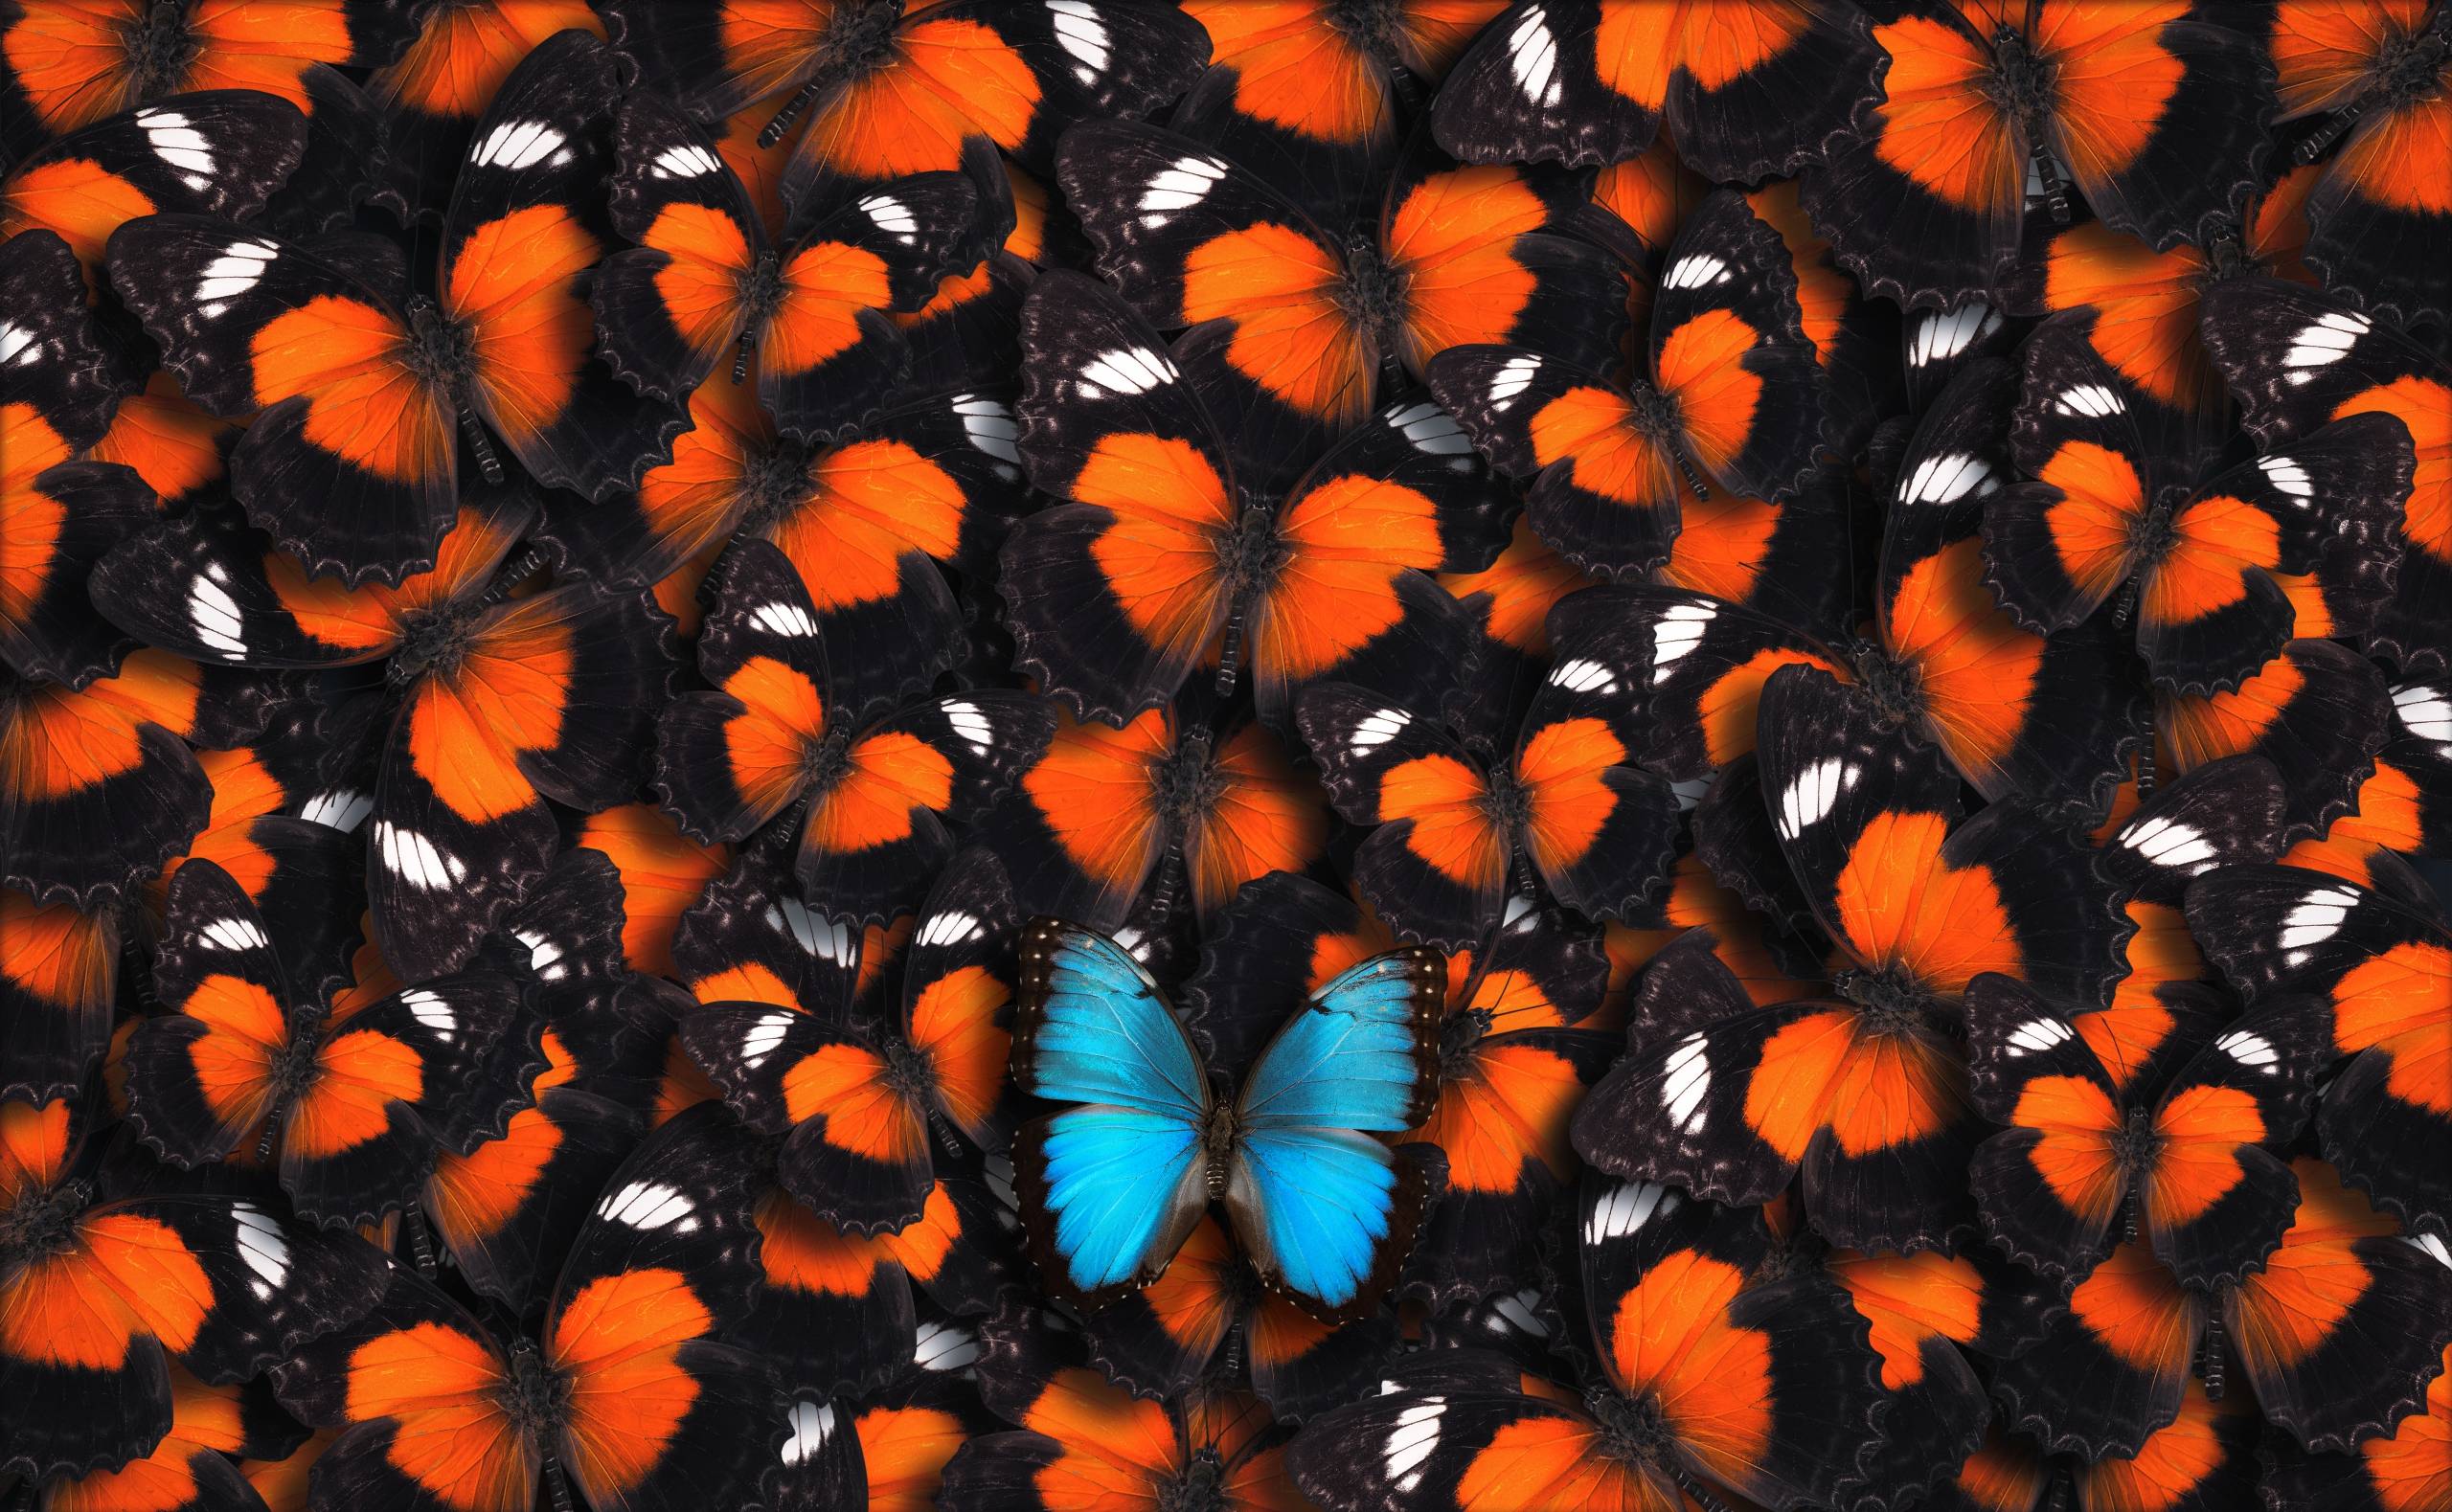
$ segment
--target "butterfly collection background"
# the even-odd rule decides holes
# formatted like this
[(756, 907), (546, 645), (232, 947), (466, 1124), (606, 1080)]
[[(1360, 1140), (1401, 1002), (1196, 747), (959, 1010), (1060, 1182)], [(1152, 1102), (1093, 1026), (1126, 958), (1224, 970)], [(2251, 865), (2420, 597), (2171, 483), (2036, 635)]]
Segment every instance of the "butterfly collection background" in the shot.
[(1007, 1509), (2452, 1509), (2452, 8), (2438, 0), (1737, 0), (1704, 7), (1615, 0), (0, 0), (0, 1493), (45, 1510)]

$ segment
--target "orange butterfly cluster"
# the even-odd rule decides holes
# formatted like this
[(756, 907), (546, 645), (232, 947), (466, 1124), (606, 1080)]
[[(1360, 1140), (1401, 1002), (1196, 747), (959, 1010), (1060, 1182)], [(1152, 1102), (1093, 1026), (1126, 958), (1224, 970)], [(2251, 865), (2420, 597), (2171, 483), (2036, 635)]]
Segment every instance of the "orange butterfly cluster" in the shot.
[[(2452, 0), (0, 0), (0, 1497), (46, 1512), (676, 1512), (706, 1507), (1259, 1512), (2200, 1509), (2452, 1512)], [(1212, 1211), (1121, 1288), (1073, 1285), (1021, 1067), (1053, 1029), (1026, 945), (1051, 918), (1112, 939), (1207, 1076)], [(1358, 962), (1417, 945), (1408, 1131), (1357, 1134), (1325, 1077), (1315, 1121), (1405, 1173), (1343, 1306), (1280, 1288), (1298, 1226), (1353, 1215), (1270, 1208), (1232, 1087)], [(1118, 1015), (1120, 1097), (1147, 1069)]]

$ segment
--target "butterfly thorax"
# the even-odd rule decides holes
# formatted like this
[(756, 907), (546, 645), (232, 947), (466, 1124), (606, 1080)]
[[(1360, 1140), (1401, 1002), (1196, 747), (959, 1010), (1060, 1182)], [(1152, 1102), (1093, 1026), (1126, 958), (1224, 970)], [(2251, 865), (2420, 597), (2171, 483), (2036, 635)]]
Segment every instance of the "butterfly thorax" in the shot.
[(2439, 8), (2432, 25), (2420, 34), (2394, 33), (2383, 41), (2372, 71), (2367, 100), (2388, 109), (2402, 107), (2437, 91), (2443, 63), (2452, 53), (2452, 9)]
[(1345, 272), (1335, 298), (1355, 329), (1369, 333), (1385, 350), (1402, 326), (1410, 275), (1384, 256), (1375, 240), (1357, 234), (1348, 238), (1344, 256)]
[(809, 81), (824, 86), (862, 77), (888, 62), (894, 51), (895, 31), (902, 16), (901, 0), (868, 0), (838, 12), (839, 18), (829, 28), (817, 50), (817, 62)]
[(1216, 766), (1211, 742), (1205, 731), (1192, 733), (1155, 764), (1150, 775), (1155, 808), (1164, 817), (1170, 831), (1179, 832), (1208, 815), (1215, 807), (1225, 788), (1225, 778)]
[(814, 491), (810, 475), (812, 455), (808, 448), (784, 438), (749, 445), (744, 454), (738, 488), (745, 504), (738, 528), (750, 535), (764, 535), (808, 502)]
[(806, 747), (803, 764), (804, 790), (812, 800), (829, 791), (851, 771), (850, 752), (852, 733), (836, 721), (830, 720), (821, 739)]
[(1158, 1488), (1155, 1503), (1158, 1512), (1223, 1512), (1228, 1505), (1225, 1488), (1225, 1460), (1214, 1447), (1205, 1446), (1192, 1452), (1183, 1469)]
[(145, 100), (174, 91), (185, 80), (190, 68), (203, 49), (190, 27), (186, 0), (153, 0), (142, 23), (128, 28), (121, 35), (136, 95)]
[(1237, 1124), (1231, 1100), (1219, 1099), (1212, 1105), (1203, 1121), (1200, 1134), (1204, 1164), (1204, 1182), (1211, 1199), (1220, 1199), (1225, 1195), (1229, 1182), (1237, 1132)]
[(1488, 1008), (1476, 1007), (1448, 1013), (1442, 1021), (1440, 1035), (1440, 1073), (1442, 1083), (1475, 1079), (1479, 1073), (1478, 1049), (1490, 1030), (1495, 1018)]
[(1879, 970), (1848, 969), (1837, 973), (1831, 979), (1833, 988), (1843, 999), (1860, 1008), (1867, 1028), (1873, 1033), (1929, 1030), (1935, 1002), (1929, 990), (1911, 974), (1896, 966)]
[(2142, 1106), (2128, 1110), (2120, 1129), (2111, 1141), (2113, 1154), (2121, 1170), (2133, 1180), (2150, 1169), (2164, 1143), (2164, 1137), (2155, 1129), (2149, 1111)]
[(474, 643), (481, 607), (463, 601), (447, 601), (410, 616), (386, 668), (387, 683), (397, 690), (431, 673), (447, 677), (455, 672)]
[(887, 1086), (910, 1101), (920, 1101), (932, 1095), (935, 1089), (935, 1076), (932, 1065), (925, 1054), (898, 1034), (882, 1036), (880, 1056), (884, 1064), (884, 1081)]
[(1291, 549), (1281, 535), (1275, 504), (1247, 500), (1215, 548), (1222, 575), (1236, 602), (1247, 602), (1251, 595), (1273, 584), (1291, 557)]
[(534, 1444), (549, 1445), (562, 1425), (573, 1393), (569, 1376), (550, 1364), (534, 1341), (523, 1337), (514, 1343), (510, 1352), (510, 1372), (499, 1396), (500, 1406), (515, 1430)]
[(1676, 446), (1682, 432), (1681, 411), (1674, 396), (1662, 391), (1646, 378), (1638, 376), (1628, 380), (1624, 393), (1630, 403), (1628, 423), (1635, 431), (1656, 446), (1666, 449)]
[(448, 395), (455, 405), (463, 402), (475, 369), (475, 335), (466, 326), (449, 317), (432, 300), (420, 295), (408, 305), (409, 338), (401, 353), (401, 361), (437, 394)]
[(1660, 1404), (1651, 1394), (1630, 1395), (1604, 1385), (1587, 1388), (1584, 1395), (1585, 1408), (1601, 1430), (1596, 1444), (1602, 1456), (1626, 1463), (1652, 1466), (1668, 1472), (1673, 1468), (1672, 1452), (1675, 1438)]
[(304, 1004), (290, 1009), (285, 1039), (266, 1059), (265, 1077), (276, 1106), (287, 1105), (306, 1092), (315, 1079), (318, 1070), (318, 1057), (328, 1025), (322, 1004)]
[(761, 328), (781, 304), (785, 287), (776, 252), (770, 248), (761, 250), (749, 269), (740, 276), (738, 282), (742, 323), (745, 328), (754, 331)]
[(77, 1224), (91, 1197), (90, 1187), (82, 1180), (70, 1180), (50, 1190), (38, 1190), (0, 1213), (0, 1274), (67, 1252), (77, 1244)]
[(1921, 669), (1917, 663), (1894, 658), (1876, 644), (1860, 642), (1850, 658), (1856, 683), (1874, 703), (1886, 724), (1892, 727), (1919, 723), (1927, 710)]
[(1532, 792), (1517, 775), (1510, 763), (1494, 763), (1484, 773), (1484, 792), (1480, 804), (1493, 824), (1511, 839), (1522, 833), (1531, 817)]
[(2005, 116), (2017, 122), (2031, 142), (2039, 142), (2056, 94), (2056, 65), (2036, 49), (2017, 27), (2004, 25), (1996, 29), (1992, 40), (1993, 66), (1980, 83), (1986, 95)]
[(2215, 231), (2204, 249), (2205, 271), (2199, 278), (2200, 284), (2209, 284), (2263, 272), (2263, 263), (2249, 251), (2244, 233), (2236, 219), (2226, 214), (2217, 219)]
[(2141, 573), (2160, 563), (2177, 544), (2178, 537), (2173, 522), (2191, 492), (2186, 485), (2173, 484), (2158, 488), (2147, 508), (2131, 524), (2129, 533), (2132, 558)]

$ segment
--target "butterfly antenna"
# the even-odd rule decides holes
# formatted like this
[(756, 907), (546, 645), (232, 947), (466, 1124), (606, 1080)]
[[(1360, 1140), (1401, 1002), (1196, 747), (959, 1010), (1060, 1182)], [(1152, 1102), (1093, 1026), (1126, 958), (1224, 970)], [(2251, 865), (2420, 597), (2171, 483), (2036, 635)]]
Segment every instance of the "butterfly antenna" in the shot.
[(409, 1195), (403, 1201), (403, 1226), (407, 1232), (415, 1264), (420, 1275), (429, 1281), (436, 1276), (438, 1269), (430, 1228), (417, 1196)]
[(2226, 1372), (2226, 1352), (2223, 1306), (2227, 1297), (2227, 1291), (2212, 1298), (2208, 1308), (2199, 1372), (2208, 1400), (2219, 1402), (2224, 1395)]
[(770, 148), (776, 145), (791, 127), (801, 113), (806, 110), (825, 86), (827, 74), (822, 70), (802, 86), (779, 110), (761, 130), (756, 140), (760, 148)]
[(488, 483), (501, 484), (505, 479), (505, 473), (490, 438), (470, 408), (464, 404), (458, 411), (458, 423), (463, 436), (476, 459), (482, 474)]

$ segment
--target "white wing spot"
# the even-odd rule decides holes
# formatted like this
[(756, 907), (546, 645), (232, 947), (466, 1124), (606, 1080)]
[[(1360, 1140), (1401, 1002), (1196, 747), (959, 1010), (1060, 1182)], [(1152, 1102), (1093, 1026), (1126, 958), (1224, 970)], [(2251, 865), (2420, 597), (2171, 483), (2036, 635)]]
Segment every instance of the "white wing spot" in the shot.
[(1123, 394), (1143, 394), (1176, 379), (1179, 371), (1167, 355), (1151, 349), (1136, 347), (1103, 352), (1086, 363), (1076, 385), (1084, 399), (1097, 399), (1105, 390)]
[(1350, 749), (1358, 754), (1374, 750), (1393, 739), (1414, 721), (1410, 711), (1390, 708), (1381, 708), (1358, 720), (1348, 741)]
[(984, 932), (983, 921), (975, 914), (958, 910), (929, 915), (920, 926), (915, 942), (916, 946), (945, 947), (965, 943), (979, 937)]
[(2285, 913), (2278, 942), (2286, 953), (2298, 953), (2292, 964), (2304, 960), (2304, 950), (2333, 937), (2358, 900), (2356, 893), (2338, 888), (2312, 891)]
[(942, 1373), (963, 1370), (975, 1364), (983, 1352), (976, 1335), (969, 1330), (942, 1323), (927, 1322), (920, 1325), (915, 1340), (913, 1362), (922, 1368)]
[(1732, 276), (1727, 264), (1721, 259), (1706, 254), (1691, 254), (1679, 260), (1670, 265), (1662, 281), (1663, 286), (1675, 289), (1692, 289), (1728, 282)]
[(787, 1467), (802, 1464), (820, 1453), (836, 1429), (836, 1415), (831, 1404), (800, 1399), (793, 1403), (788, 1415), (790, 1434), (781, 1453), (781, 1462)]
[(2081, 384), (2061, 392), (2056, 401), (2061, 413), (2095, 418), (2101, 418), (2125, 412), (2125, 403), (2117, 392), (2101, 384)]
[(1094, 86), (1108, 69), (1111, 44), (1109, 33), (1095, 8), (1081, 0), (1049, 0), (1053, 33), (1064, 52), (1076, 60), (1074, 76), (1085, 87)]
[(1153, 231), (1165, 225), (1173, 214), (1198, 204), (1225, 175), (1226, 165), (1218, 160), (1187, 154), (1153, 175), (1137, 201), (1143, 224)]
[(2304, 465), (2286, 455), (2257, 458), (2257, 464), (2277, 490), (2296, 501), (2307, 500), (2313, 496), (2314, 488), (2312, 478)]
[(696, 143), (686, 143), (664, 148), (650, 164), (650, 172), (655, 176), (665, 178), (687, 178), (712, 175), (722, 171), (723, 165), (714, 152)]
[(1549, 675), (1549, 683), (1572, 692), (1586, 693), (1610, 687), (1615, 680), (1611, 669), (1605, 664), (1587, 659), (1569, 659), (1560, 662)]
[(2151, 816), (2134, 824), (2122, 843), (2155, 866), (2187, 870), (2191, 876), (2214, 866), (2216, 856), (2213, 844), (2194, 828), (2161, 816)]
[(1473, 450), (1470, 439), (1451, 415), (1434, 404), (1418, 402), (1390, 411), (1386, 417), (1387, 423), (1399, 431), (1416, 449), (1432, 455), (1448, 456), (1467, 455)]
[(677, 1232), (692, 1232), (698, 1228), (697, 1212), (687, 1195), (674, 1187), (659, 1184), (633, 1181), (604, 1198), (599, 1205), (598, 1217), (641, 1230), (669, 1228)]
[(941, 706), (943, 715), (956, 736), (964, 741), (977, 756), (986, 756), (993, 750), (995, 725), (975, 704), (955, 699)]
[(2000, 328), (2004, 320), (1998, 309), (1979, 301), (1924, 316), (1918, 324), (1911, 339), (1908, 360), (1912, 366), (1921, 367), (1958, 355), (1977, 340)]
[(200, 575), (191, 580), (189, 591), (189, 620), (199, 640), (221, 655), (236, 661), (248, 650), (243, 636), (244, 621), (234, 597), (209, 575)]
[(764, 918), (770, 928), (794, 939), (806, 954), (829, 960), (845, 961), (850, 959), (851, 944), (851, 933), (846, 925), (814, 913), (797, 898), (786, 897), (780, 900), (766, 911)]
[(145, 130), (152, 152), (176, 170), (189, 187), (200, 192), (210, 189), (216, 167), (209, 138), (193, 127), (186, 116), (171, 110), (141, 110), (136, 118)]
[(2304, 385), (2315, 376), (2311, 370), (2339, 361), (2372, 327), (2372, 323), (2362, 316), (2345, 311), (2327, 312), (2294, 335), (2282, 360), (2287, 372), (2286, 381)]
[(783, 1043), (797, 1015), (787, 1012), (778, 1011), (762, 1015), (752, 1023), (742, 1034), (739, 1049), (740, 1059), (749, 1068), (756, 1069)]
[(237, 1225), (235, 1238), (241, 1258), (256, 1279), (249, 1284), (261, 1299), (269, 1299), (284, 1285), (289, 1273), (289, 1244), (281, 1224), (247, 1202), (234, 1202), (231, 1209)]
[(820, 630), (810, 612), (801, 605), (783, 601), (771, 601), (755, 606), (748, 618), (756, 627), (769, 634), (790, 638), (815, 638)]
[(1665, 1217), (1674, 1212), (1683, 1203), (1679, 1193), (1658, 1183), (1629, 1182), (1616, 1185), (1598, 1199), (1586, 1222), (1584, 1236), (1586, 1242), (1596, 1244), (1636, 1232), (1656, 1216)]
[(506, 122), (496, 126), (475, 147), (468, 160), (475, 166), (522, 170), (543, 161), (565, 146), (566, 137), (549, 124), (541, 122)]
[(2217, 1038), (2214, 1047), (2241, 1065), (2256, 1070), (2269, 1070), (2279, 1065), (2281, 1057), (2271, 1043), (2259, 1035), (2247, 1030), (2234, 1029)]
[(447, 1000), (441, 994), (425, 987), (418, 987), (402, 992), (400, 1000), (420, 1024), (434, 1031), (439, 1037), (449, 1043), (455, 1036), (458, 1027), (457, 1017)]
[(903, 201), (889, 194), (876, 194), (859, 201), (858, 207), (881, 230), (906, 245), (915, 245), (918, 238), (919, 223), (916, 215)]
[(1681, 1133), (1691, 1136), (1698, 1133), (1703, 1123), (1704, 1104), (1712, 1078), (1705, 1035), (1695, 1032), (1680, 1042), (1665, 1062), (1664, 1100), (1671, 1122)]
[(2395, 688), (2392, 693), (2396, 720), (2414, 735), (2438, 744), (2452, 744), (2452, 691), (2435, 685), (2414, 684)]
[(1844, 792), (1852, 788), (1861, 778), (1862, 769), (1847, 762), (1843, 757), (1831, 756), (1816, 761), (1795, 777), (1781, 795), (1777, 825), (1782, 838), (1793, 842), (1804, 830), (1827, 817)]
[(1903, 501), (1918, 504), (1946, 504), (1974, 493), (1989, 493), (1997, 486), (1990, 468), (1982, 460), (1967, 454), (1945, 454), (1923, 459), (1899, 492)]
[(2011, 1054), (2021, 1055), (2046, 1052), (2074, 1038), (2074, 1031), (2068, 1024), (2055, 1019), (2032, 1019), (2020, 1024), (2007, 1036), (2007, 1047)]
[(268, 939), (255, 920), (238, 916), (230, 916), (210, 921), (201, 930), (203, 941), (216, 949), (232, 952), (268, 948)]
[(267, 242), (231, 242), (219, 256), (206, 265), (198, 281), (193, 296), (206, 318), (216, 318), (228, 309), (228, 302), (255, 287), (278, 255), (278, 248)]
[[(950, 405), (963, 425), (967, 439), (974, 447), (1004, 463), (1018, 465), (1021, 460), (1018, 448), (1019, 425), (1013, 412), (1000, 400), (972, 394), (956, 395)], [(1018, 478), (1018, 473), (1008, 473), (1009, 480)]]
[(1504, 411), (1531, 385), (1541, 365), (1541, 359), (1529, 353), (1509, 358), (1489, 376), (1485, 396), (1492, 411)]
[(375, 822), (373, 837), (387, 869), (421, 892), (439, 891), (464, 883), (467, 875), (466, 865), (423, 835), (384, 821)]
[(0, 320), (0, 365), (31, 365), (40, 360), (45, 352), (45, 347), (31, 330)]
[(1418, 1403), (1401, 1409), (1383, 1445), (1384, 1467), (1399, 1491), (1409, 1493), (1419, 1488), (1424, 1475), (1423, 1466), (1435, 1452), (1442, 1434), (1441, 1421), (1447, 1408), (1444, 1396), (1425, 1396)]
[(1545, 10), (1538, 6), (1528, 7), (1508, 37), (1510, 71), (1522, 92), (1536, 107), (1554, 109), (1562, 102), (1562, 87), (1556, 76), (1556, 42), (1548, 27)]
[(371, 795), (343, 788), (317, 794), (304, 807), (301, 816), (308, 821), (346, 832), (354, 830), (372, 811), (373, 801)]
[(1671, 604), (1653, 625), (1653, 681), (1658, 682), (1665, 670), (1702, 643), (1710, 625), (1716, 617), (1716, 608), (1706, 600), (1688, 600)]

